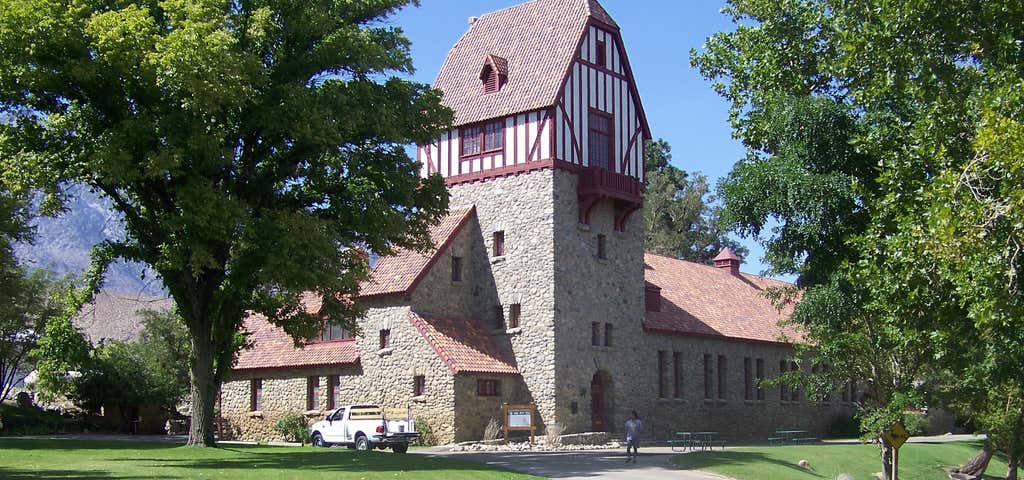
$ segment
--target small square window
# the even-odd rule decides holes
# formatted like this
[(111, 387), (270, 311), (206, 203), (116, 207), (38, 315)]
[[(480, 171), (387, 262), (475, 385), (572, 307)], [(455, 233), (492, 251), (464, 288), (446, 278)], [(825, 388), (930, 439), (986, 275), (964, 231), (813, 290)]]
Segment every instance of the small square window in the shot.
[(613, 325), (609, 323), (604, 323), (604, 346), (608, 347), (612, 346), (612, 337)]
[(263, 406), (262, 401), (262, 379), (252, 379), (250, 387), (250, 411), (261, 411)]
[(606, 249), (607, 237), (603, 234), (599, 234), (597, 237), (597, 257), (603, 259), (607, 258), (607, 254)]
[(460, 282), (463, 278), (463, 274), (462, 270), (463, 266), (463, 261), (462, 257), (453, 256), (451, 262), (451, 280), (454, 282)]
[(391, 329), (381, 329), (379, 333), (379, 337), (380, 349), (390, 348), (391, 344), (390, 342), (391, 334)]
[(598, 322), (592, 322), (592, 346), (601, 346), (601, 324)]
[(477, 392), (478, 396), (500, 396), (501, 394), (500, 381), (495, 379), (478, 379), (477, 384)]
[(307, 410), (315, 410), (319, 409), (320, 380), (318, 376), (307, 377)]
[(498, 257), (505, 255), (505, 231), (497, 231), (493, 233), (493, 256)]
[(340, 390), (339, 387), (339, 377), (336, 375), (328, 376), (327, 387), (327, 409), (334, 409), (339, 403), (338, 395)]
[(521, 304), (515, 303), (517, 304), (511, 304), (509, 309), (508, 328), (517, 328), (520, 326), (521, 308)]
[(426, 394), (425, 375), (415, 375), (414, 378), (414, 389), (413, 396), (421, 396)]

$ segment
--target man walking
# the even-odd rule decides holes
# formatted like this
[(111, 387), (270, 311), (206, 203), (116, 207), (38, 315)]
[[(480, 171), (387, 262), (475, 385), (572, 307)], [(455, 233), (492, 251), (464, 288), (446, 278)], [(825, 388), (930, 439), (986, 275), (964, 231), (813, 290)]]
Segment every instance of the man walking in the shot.
[(626, 442), (627, 454), (626, 463), (631, 462), (636, 463), (636, 458), (638, 455), (638, 449), (639, 435), (643, 428), (643, 425), (634, 409), (631, 413), (630, 417), (625, 423)]

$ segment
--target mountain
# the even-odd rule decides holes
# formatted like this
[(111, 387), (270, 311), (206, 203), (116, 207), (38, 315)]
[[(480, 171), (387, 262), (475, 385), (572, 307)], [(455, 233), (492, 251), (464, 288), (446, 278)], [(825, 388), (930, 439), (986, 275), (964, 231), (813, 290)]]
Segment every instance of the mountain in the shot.
[[(120, 217), (111, 209), (109, 201), (100, 197), (85, 187), (77, 186), (71, 188), (67, 211), (56, 217), (41, 217), (33, 221), (36, 231), (35, 241), (31, 244), (19, 244), (15, 248), (18, 257), (33, 267), (47, 269), (59, 275), (69, 274), (80, 275), (88, 268), (90, 249), (95, 245), (105, 240), (116, 240), (124, 238), (124, 228)], [(167, 294), (158, 276), (151, 270), (138, 263), (117, 262), (108, 268), (104, 290), (165, 297)]]

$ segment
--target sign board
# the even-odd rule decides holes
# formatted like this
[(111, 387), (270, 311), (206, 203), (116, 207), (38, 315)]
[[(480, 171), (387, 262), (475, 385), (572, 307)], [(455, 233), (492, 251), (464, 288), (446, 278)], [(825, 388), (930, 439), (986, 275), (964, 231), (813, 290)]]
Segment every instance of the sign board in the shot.
[(906, 441), (910, 436), (902, 423), (897, 422), (888, 428), (881, 436), (894, 448), (898, 450)]
[(506, 444), (508, 441), (509, 431), (530, 431), (530, 438), (531, 446), (534, 442), (535, 425), (533, 421), (534, 413), (536, 409), (534, 404), (526, 404), (518, 405), (502, 404), (502, 417), (504, 420), (503, 430)]

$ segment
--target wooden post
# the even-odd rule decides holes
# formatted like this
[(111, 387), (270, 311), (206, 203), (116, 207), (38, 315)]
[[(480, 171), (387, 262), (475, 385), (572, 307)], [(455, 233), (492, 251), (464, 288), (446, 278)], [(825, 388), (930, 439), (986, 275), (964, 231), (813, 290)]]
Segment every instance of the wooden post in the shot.
[(509, 437), (508, 414), (508, 409), (509, 403), (502, 403), (502, 421), (504, 436), (504, 442), (507, 446)]
[(893, 476), (892, 480), (898, 480), (898, 456), (899, 448), (895, 448), (893, 452)]

